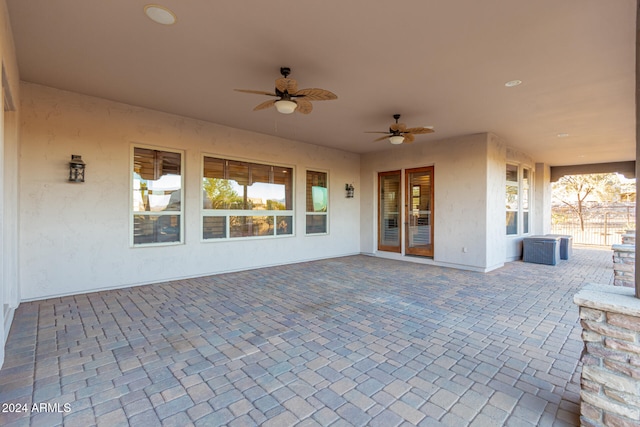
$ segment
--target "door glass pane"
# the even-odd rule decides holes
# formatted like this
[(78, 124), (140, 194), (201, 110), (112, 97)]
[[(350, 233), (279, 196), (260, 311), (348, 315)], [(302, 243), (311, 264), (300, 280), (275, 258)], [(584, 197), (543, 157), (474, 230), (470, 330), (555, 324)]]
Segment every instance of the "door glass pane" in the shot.
[(380, 208), (379, 235), (380, 246), (400, 247), (400, 213), (401, 183), (400, 174), (380, 175), (380, 199), (379, 204)]
[(432, 243), (431, 229), (432, 215), (431, 199), (432, 185), (431, 172), (425, 171), (418, 171), (409, 174), (410, 203), (408, 214), (408, 240), (407, 244), (408, 248), (428, 248)]

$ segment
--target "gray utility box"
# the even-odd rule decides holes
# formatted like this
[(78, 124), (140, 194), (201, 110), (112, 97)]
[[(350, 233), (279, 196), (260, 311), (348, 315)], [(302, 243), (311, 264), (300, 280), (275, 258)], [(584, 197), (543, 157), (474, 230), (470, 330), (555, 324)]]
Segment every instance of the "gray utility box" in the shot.
[(551, 265), (556, 265), (560, 259), (560, 237), (540, 236), (530, 236), (523, 239), (523, 261), (527, 262)]
[(572, 235), (561, 235), (549, 234), (545, 237), (560, 237), (560, 260), (568, 260), (572, 254)]

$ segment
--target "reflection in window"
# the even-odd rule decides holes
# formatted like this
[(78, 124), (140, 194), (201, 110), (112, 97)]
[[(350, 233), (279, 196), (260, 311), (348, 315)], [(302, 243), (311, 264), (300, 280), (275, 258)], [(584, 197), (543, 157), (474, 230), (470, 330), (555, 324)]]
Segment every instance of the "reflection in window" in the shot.
[(518, 206), (519, 202), (518, 197), (519, 193), (518, 170), (518, 166), (507, 164), (506, 169), (506, 231), (507, 235), (513, 235), (518, 233)]
[(506, 234), (510, 235), (529, 234), (529, 210), (531, 170), (517, 165), (507, 164), (506, 169)]
[(182, 216), (182, 173), (182, 155), (178, 152), (170, 152), (138, 147), (134, 147), (133, 152), (132, 188), (133, 232), (133, 245), (174, 242), (181, 242)]
[(320, 172), (307, 170), (306, 175), (306, 234), (326, 234), (328, 231), (328, 188), (327, 184), (328, 178), (326, 172)]
[[(208, 157), (204, 157), (203, 168), (203, 239), (221, 239), (243, 237), (289, 235), (293, 234), (292, 220), (293, 216), (293, 168)], [(289, 211), (290, 216), (280, 216), (284, 212)]]
[(521, 201), (522, 223), (523, 228), (522, 231), (523, 234), (529, 234), (529, 208), (530, 186), (530, 170), (526, 168), (522, 169), (523, 176), (522, 181)]

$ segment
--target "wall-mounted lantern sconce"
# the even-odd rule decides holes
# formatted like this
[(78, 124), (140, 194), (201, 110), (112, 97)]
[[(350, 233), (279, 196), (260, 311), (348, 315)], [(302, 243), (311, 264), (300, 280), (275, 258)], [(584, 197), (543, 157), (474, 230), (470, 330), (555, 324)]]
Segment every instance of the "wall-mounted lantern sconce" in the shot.
[(346, 196), (346, 198), (353, 198), (354, 196), (354, 188), (352, 184), (347, 184), (349, 183), (345, 184)]
[(72, 155), (69, 164), (69, 182), (85, 182), (85, 169), (86, 165), (84, 161), (82, 160), (80, 155)]

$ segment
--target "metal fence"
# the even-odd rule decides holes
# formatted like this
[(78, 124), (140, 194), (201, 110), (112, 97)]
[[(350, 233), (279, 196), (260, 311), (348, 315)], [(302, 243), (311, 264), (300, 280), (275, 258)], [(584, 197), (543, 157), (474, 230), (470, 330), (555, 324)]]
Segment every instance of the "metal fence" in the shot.
[(607, 246), (621, 243), (621, 236), (629, 230), (634, 230), (636, 214), (635, 209), (635, 203), (599, 204), (587, 204), (583, 209), (584, 217), (584, 229), (582, 229), (578, 215), (571, 208), (564, 206), (553, 206), (552, 211), (552, 234), (573, 235), (573, 243), (589, 245), (603, 245)]

